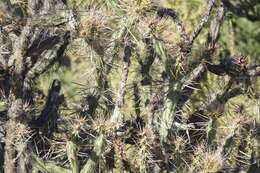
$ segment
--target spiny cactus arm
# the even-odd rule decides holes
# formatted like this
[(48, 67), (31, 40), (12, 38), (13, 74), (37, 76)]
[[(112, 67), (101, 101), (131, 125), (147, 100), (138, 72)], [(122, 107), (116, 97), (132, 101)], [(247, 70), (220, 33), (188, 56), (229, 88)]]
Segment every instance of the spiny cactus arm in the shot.
[(141, 101), (140, 91), (137, 83), (135, 82), (133, 82), (132, 87), (133, 85), (134, 94), (133, 92), (134, 98), (134, 104), (135, 112), (137, 117), (140, 117), (141, 109), (140, 107)]
[[(199, 82), (203, 73), (206, 72), (205, 66), (203, 61), (199, 66), (192, 71), (188, 78), (184, 78), (179, 81), (174, 81), (174, 84), (170, 85), (168, 89), (168, 93), (164, 106), (165, 107), (161, 118), (160, 130), (159, 131), (161, 139), (161, 143), (162, 142), (166, 144), (169, 143), (169, 139), (171, 138), (170, 130), (171, 130), (175, 121), (178, 120), (178, 116), (174, 115), (176, 111), (181, 109), (183, 104), (187, 101), (187, 98), (193, 93), (194, 89)], [(221, 5), (215, 18), (211, 24), (211, 29), (209, 33), (208, 40), (206, 41), (204, 53), (202, 53), (201, 57), (207, 56), (211, 56), (213, 52), (211, 47), (210, 46), (214, 45), (218, 39), (217, 35), (219, 34), (219, 30), (215, 28), (219, 28), (222, 23), (223, 22), (218, 20), (218, 19), (223, 17), (224, 13), (223, 12), (223, 8)], [(164, 55), (166, 56), (162, 56), (162, 59), (165, 59), (165, 65), (166, 73), (173, 79), (169, 70), (169, 63), (167, 63), (167, 58), (168, 57), (164, 58), (163, 57), (167, 56), (163, 52), (165, 51), (159, 51), (158, 55)], [(163, 147), (167, 150), (167, 144)]]
[(96, 168), (96, 167), (103, 152), (105, 147), (105, 140), (103, 135), (100, 135), (96, 140), (94, 146), (94, 148), (91, 154), (89, 159), (80, 172), (81, 173), (93, 173), (95, 168)]
[(61, 167), (56, 165), (56, 164), (50, 161), (45, 161), (37, 156), (36, 154), (32, 153), (31, 154), (33, 170), (36, 171), (40, 171), (48, 173), (72, 173), (72, 171)]
[(190, 36), (189, 41), (191, 45), (192, 45), (194, 41), (198, 36), (203, 28), (207, 22), (209, 18), (211, 12), (215, 2), (215, 0), (209, 0), (207, 4), (207, 8), (206, 8), (204, 13), (200, 20), (199, 24), (196, 27)]
[[(133, 24), (136, 20), (136, 18), (130, 17), (128, 19), (124, 18), (119, 22), (118, 26), (115, 30), (112, 35), (111, 40), (107, 46), (107, 47), (104, 51), (101, 45), (103, 43), (100, 43), (92, 37), (92, 35), (86, 37), (85, 40), (88, 45), (92, 48), (94, 55), (95, 58), (93, 58), (96, 68), (97, 73), (96, 78), (98, 87), (102, 90), (107, 90), (107, 76), (110, 72), (113, 65), (112, 65), (118, 54), (120, 45), (126, 33), (127, 29), (129, 29)], [(112, 102), (112, 100), (109, 101)]]
[(102, 56), (99, 56), (94, 50), (94, 58), (95, 56), (93, 63), (94, 61), (94, 65), (96, 70), (96, 84), (99, 88), (103, 90), (106, 89), (107, 77), (104, 72), (104, 61)]
[(49, 66), (51, 66), (54, 61), (62, 56), (66, 48), (69, 43), (68, 41), (70, 33), (68, 32), (66, 32), (60, 42), (55, 45), (52, 49), (48, 50), (36, 64), (30, 69), (26, 75), (25, 80), (27, 82), (32, 81), (30, 80), (35, 80), (36, 78), (47, 70)]
[[(40, 28), (54, 27), (65, 24), (69, 21), (68, 20), (66, 17), (62, 16), (58, 15), (60, 14), (54, 13), (56, 14), (46, 14), (42, 15), (34, 14), (31, 18), (27, 18), (31, 20), (31, 26), (32, 26)], [(20, 24), (26, 23), (23, 20), (18, 22), (20, 22)], [(30, 12), (33, 13), (35, 12)]]
[(172, 127), (174, 122), (176, 119), (176, 114), (175, 114), (177, 106), (177, 102), (179, 98), (179, 94), (180, 88), (181, 86), (179, 82), (176, 82), (176, 83), (172, 85), (168, 88), (168, 92), (167, 97), (164, 104), (163, 112), (161, 117), (160, 130), (159, 130), (161, 141), (165, 143), (165, 144), (169, 143), (170, 137), (171, 139), (171, 133), (168, 131), (172, 131)]
[(117, 59), (118, 54), (120, 45), (127, 32), (127, 30), (131, 30), (131, 27), (133, 27), (133, 25), (137, 20), (137, 16), (133, 15), (135, 16), (129, 16), (129, 18), (122, 18), (122, 19), (118, 24), (118, 26), (113, 33), (112, 36), (111, 40), (107, 46), (106, 50), (98, 49), (101, 43), (94, 41), (91, 42), (91, 36), (87, 38), (86, 39), (86, 43), (93, 48), (94, 58), (93, 58), (95, 65), (96, 70), (97, 72), (96, 77), (96, 81), (97, 85), (100, 89), (100, 91), (105, 92), (105, 97), (102, 98), (106, 104), (107, 110), (110, 110), (106, 113), (112, 114), (114, 107), (112, 98), (111, 94), (109, 90), (109, 85), (107, 77), (109, 74), (113, 66), (113, 62)]
[(180, 81), (176, 80), (176, 78), (172, 72), (173, 64), (167, 54), (166, 50), (161, 43), (161, 42), (156, 41), (155, 44), (155, 50), (157, 55), (162, 59), (164, 66), (165, 71), (169, 77), (170, 78), (169, 82), (170, 82), (166, 92), (167, 93), (164, 104), (163, 112), (161, 117), (160, 118), (160, 124), (159, 131), (161, 143), (168, 144), (171, 137), (170, 132), (169, 132), (172, 127), (175, 117), (176, 106), (177, 101), (179, 98), (179, 93), (181, 85)]
[(207, 40), (206, 40), (204, 49), (201, 55), (200, 54), (200, 59), (204, 59), (211, 60), (211, 57), (215, 49), (215, 46), (218, 40), (219, 40), (220, 32), (220, 27), (222, 26), (224, 19), (225, 12), (224, 11), (224, 7), (222, 3), (221, 2), (217, 10), (216, 14), (211, 22), (210, 27), (210, 31), (209, 29)]
[(151, 77), (149, 73), (150, 71), (150, 69), (155, 59), (156, 55), (155, 51), (153, 45), (154, 47), (153, 38), (151, 37), (147, 37), (143, 39), (145, 40), (144, 41), (146, 50), (145, 54), (145, 58), (144, 62), (140, 61), (141, 69), (142, 78), (141, 83), (143, 85), (149, 85), (151, 82)]
[[(63, 39), (59, 39), (58, 36), (52, 37), (51, 41), (55, 44), (53, 48), (49, 50), (43, 55), (26, 74), (23, 84), (23, 96), (26, 101), (26, 102), (30, 103), (32, 102), (32, 98), (31, 83), (33, 81), (40, 75), (46, 71), (53, 63), (56, 59), (61, 57), (63, 54), (68, 44), (69, 34), (69, 32), (66, 32), (63, 37)], [(43, 50), (34, 50), (27, 52), (29, 56), (30, 55), (39, 55), (45, 49), (50, 47), (43, 45), (44, 46)], [(57, 43), (58, 40), (60, 40), (61, 41)]]
[(157, 16), (161, 18), (165, 16), (166, 15), (170, 16), (176, 24), (177, 25), (177, 29), (180, 34), (182, 38), (182, 39), (187, 40), (188, 40), (188, 36), (185, 30), (184, 24), (183, 23), (181, 19), (175, 11), (169, 8), (162, 8), (157, 11)]
[(26, 56), (32, 56), (36, 58), (41, 55), (41, 53), (45, 50), (51, 49), (53, 46), (59, 42), (60, 38), (59, 36), (54, 36), (48, 37), (44, 39), (43, 39), (41, 35), (40, 38), (36, 39), (33, 43), (28, 49), (26, 53)]
[(179, 107), (182, 108), (186, 101), (189, 99), (193, 92), (196, 88), (198, 84), (198, 80), (199, 82), (203, 74), (206, 70), (205, 65), (202, 63), (201, 63), (187, 76), (186, 76), (182, 79), (181, 80), (182, 85), (180, 94), (181, 96), (179, 101), (178, 104)]
[(13, 101), (12, 101), (9, 109), (8, 110), (7, 115), (9, 120), (6, 122), (5, 123), (5, 138), (7, 139), (5, 142), (4, 159), (5, 157), (4, 164), (4, 170), (7, 170), (11, 172), (11, 173), (15, 172), (16, 164), (16, 162), (14, 161), (16, 157), (16, 151), (14, 147), (12, 146), (16, 143), (15, 142), (14, 132), (17, 126), (17, 119), (22, 117), (23, 114), (22, 101), (21, 99), (17, 99)]
[[(155, 48), (156, 53), (162, 60), (164, 64), (164, 67), (165, 71), (169, 77), (170, 78), (169, 82), (170, 82), (166, 92), (167, 94), (164, 102), (163, 111), (161, 117), (160, 116), (159, 133), (160, 141), (165, 159), (164, 161), (168, 171), (171, 171), (171, 163), (169, 162), (169, 158), (170, 142), (173, 136), (171, 135), (174, 133), (172, 129), (174, 121), (176, 118), (176, 114), (175, 114), (177, 106), (177, 102), (179, 98), (179, 93), (181, 85), (180, 81), (177, 80), (171, 70), (173, 68), (173, 64), (169, 58), (168, 59), (166, 51), (165, 49), (160, 42), (155, 42)], [(178, 69), (178, 65), (176, 65), (177, 67)]]
[[(30, 18), (28, 18), (24, 21), (25, 23), (20, 36), (19, 37), (17, 41), (15, 41), (13, 48), (14, 48), (14, 52), (12, 56), (9, 58), (8, 63), (8, 67), (10, 67), (14, 66), (15, 72), (17, 74), (21, 74), (25, 70), (25, 66), (26, 50), (28, 49), (30, 41), (29, 39), (34, 28), (33, 27), (32, 19)], [(28, 9), (33, 10), (31, 11), (35, 10), (36, 1), (29, 0), (27, 5)], [(8, 11), (13, 11), (11, 12), (15, 13), (14, 7), (12, 10), (12, 5), (10, 1), (8, 0), (6, 1), (5, 2), (6, 7), (8, 7)], [(13, 16), (13, 20), (22, 20), (18, 17), (17, 19), (17, 15), (15, 16)], [(18, 24), (22, 22), (18, 21), (17, 21)], [(4, 3), (0, 4), (3, 5)]]
[(6, 69), (6, 66), (7, 62), (5, 58), (4, 59), (4, 54), (5, 50), (4, 52), (5, 49), (4, 49), (6, 46), (6, 44), (4, 40), (5, 35), (4, 34), (3, 30), (0, 28), (0, 44), (3, 46), (0, 46), (0, 72), (1, 70), (0, 75), (1, 80), (0, 78), (1, 81), (2, 79), (2, 72), (3, 74)]
[(161, 43), (162, 42), (156, 41), (155, 42), (155, 50), (157, 55), (162, 59), (164, 67), (165, 72), (169, 77), (172, 80), (170, 81), (174, 80), (174, 74), (172, 72), (173, 64), (171, 60), (170, 61), (170, 57), (169, 59), (166, 52), (166, 50)]
[(177, 107), (177, 102), (179, 98), (179, 94), (180, 88), (181, 87), (180, 82), (176, 81), (173, 85), (169, 86), (166, 99), (164, 103), (163, 111), (161, 116), (160, 118), (159, 133), (160, 143), (162, 148), (162, 152), (164, 156), (164, 161), (167, 168), (169, 172), (173, 171), (172, 168), (172, 164), (170, 160), (169, 161), (171, 150), (171, 142), (175, 135), (177, 130), (173, 128), (174, 122), (176, 121), (177, 117), (176, 113)]
[(67, 21), (68, 23), (68, 19), (64, 18), (66, 17), (60, 16), (58, 14), (54, 14), (50, 13), (52, 14), (36, 15), (34, 15), (32, 19), (32, 25), (33, 25), (40, 28), (52, 27), (61, 25), (66, 23)]
[(134, 15), (135, 16), (129, 16), (129, 18), (125, 19), (125, 18), (121, 20), (119, 26), (116, 30), (112, 36), (112, 40), (105, 52), (105, 57), (104, 59), (106, 63), (105, 72), (107, 74), (109, 74), (113, 65), (114, 60), (116, 59), (119, 51), (119, 47), (123, 40), (127, 32), (127, 31), (131, 30), (131, 29), (138, 20), (138, 17)]
[(23, 80), (24, 74), (26, 71), (26, 57), (25, 55), (29, 45), (29, 38), (31, 34), (32, 28), (32, 26), (30, 26), (30, 20), (28, 19), (26, 26), (23, 27), (21, 35), (16, 39), (18, 40), (14, 42), (13, 49), (14, 52), (13, 53), (9, 58), (8, 62), (7, 63), (7, 68), (11, 77), (11, 82), (6, 82), (5, 86), (11, 85), (13, 86), (12, 91), (14, 94), (20, 97), (22, 95), (21, 93), (21, 89), (23, 86)]
[[(206, 49), (210, 52), (214, 51), (215, 45), (218, 40), (219, 40), (220, 32), (220, 28), (224, 20), (225, 10), (223, 3), (220, 3), (219, 7), (218, 8), (216, 16), (214, 18), (211, 23), (210, 27), (210, 31), (208, 35), (208, 37), (206, 43)], [(207, 53), (206, 51), (205, 53)], [(204, 58), (203, 56), (202, 58)]]
[(68, 159), (70, 162), (72, 170), (72, 173), (79, 173), (80, 169), (79, 168), (79, 163), (77, 155), (77, 145), (71, 141), (68, 141), (66, 146)]
[[(211, 93), (208, 97), (207, 101), (203, 104), (195, 111), (193, 112), (189, 118), (188, 117), (187, 124), (195, 125), (194, 126), (196, 130), (197, 128), (197, 130), (202, 128), (201, 124), (207, 123), (207, 136), (206, 133), (202, 133), (198, 134), (195, 129), (188, 129), (188, 133), (193, 134), (191, 142), (192, 141), (196, 143), (198, 138), (201, 139), (207, 138), (207, 142), (212, 142), (212, 138), (214, 135), (215, 131), (214, 129), (216, 117), (207, 117), (208, 112), (209, 113), (217, 113), (219, 116), (224, 110), (224, 106), (225, 104), (228, 100), (241, 94), (243, 94), (243, 90), (239, 88), (230, 89), (233, 83), (231, 79), (232, 78), (228, 78), (225, 85), (214, 92)], [(189, 141), (189, 135), (187, 137)]]
[[(253, 136), (254, 130), (253, 121), (235, 121), (235, 123), (232, 127), (231, 130), (225, 139), (221, 147), (221, 152), (226, 156), (233, 154), (232, 151), (235, 147), (238, 151), (236, 158), (240, 158), (236, 164), (236, 168), (238, 172), (242, 167), (246, 168), (245, 167), (249, 168), (250, 167), (249, 165), (251, 164), (244, 164), (247, 162), (241, 162), (243, 163), (239, 162), (245, 159), (244, 155), (248, 153), (248, 156), (254, 152), (255, 151), (257, 151), (257, 147), (260, 145), (254, 144), (254, 143), (256, 139)], [(237, 138), (241, 139), (237, 141)], [(254, 148), (253, 150), (251, 149)], [(259, 156), (258, 159), (259, 161)]]
[(124, 98), (126, 94), (126, 84), (128, 76), (130, 63), (130, 58), (132, 54), (132, 49), (130, 43), (126, 43), (126, 44), (124, 52), (123, 65), (122, 70), (121, 81), (119, 90), (116, 103), (114, 112), (110, 119), (111, 122), (119, 122), (119, 123), (123, 121), (123, 115), (121, 111), (122, 108), (124, 104)]
[(104, 48), (100, 45), (103, 43), (100, 43), (92, 37), (92, 35), (88, 34), (90, 35), (86, 37), (85, 40), (88, 45), (93, 48), (95, 55), (99, 60), (98, 59), (97, 64), (101, 69), (101, 67), (104, 68), (103, 72), (104, 74), (108, 74), (110, 72), (113, 62), (117, 56), (119, 47), (124, 37), (127, 32), (126, 31), (137, 21), (136, 16), (131, 16), (128, 18), (123, 18), (118, 24), (118, 26), (114, 31), (111, 37), (111, 40), (107, 46), (107, 47), (104, 51)]
[(212, 98), (209, 102), (201, 106), (201, 109), (200, 107), (199, 111), (204, 112), (208, 109), (213, 106), (217, 103), (218, 104), (223, 104), (223, 105), (230, 99), (244, 93), (242, 89), (238, 88), (235, 88), (229, 91), (226, 91), (225, 89), (217, 91), (218, 92), (214, 93), (210, 96), (208, 97)]
[[(182, 96), (178, 104), (179, 107), (182, 108), (184, 104), (188, 99), (201, 80), (201, 76), (207, 71), (207, 66), (205, 62), (201, 62), (197, 67), (192, 70), (188, 76), (189, 77), (185, 77), (181, 80), (182, 86), (180, 94)], [(200, 54), (200, 59), (208, 59), (210, 60), (212, 55), (214, 52), (214, 48), (217, 41), (218, 41), (220, 28), (223, 22), (224, 13), (224, 9), (223, 5), (220, 4), (216, 15), (211, 23), (210, 29), (207, 40), (205, 43), (205, 46), (203, 51), (201, 55)]]
[(202, 74), (202, 73), (206, 71), (206, 69), (203, 63), (200, 64), (188, 75), (181, 79), (182, 87), (181, 89), (183, 90), (187, 87), (191, 86), (192, 87), (194, 82), (199, 80)]
[[(252, 146), (256, 148), (256, 149), (251, 152), (251, 156), (250, 160), (251, 164), (248, 170), (248, 173), (250, 173), (259, 172), (260, 166), (260, 159), (259, 142), (259, 136), (258, 134), (258, 138), (253, 138), (252, 141)], [(257, 131), (257, 127), (259, 131), (260, 123), (260, 101), (259, 96), (255, 99), (255, 103), (256, 103), (254, 112), (255, 116), (255, 126)]]
[(85, 40), (88, 45), (93, 48), (94, 58), (93, 58), (95, 65), (96, 71), (96, 81), (97, 85), (100, 89), (100, 91), (105, 93), (104, 101), (106, 104), (107, 109), (109, 114), (114, 111), (114, 107), (112, 97), (108, 87), (109, 87), (107, 77), (111, 70), (113, 66), (113, 63), (118, 54), (120, 45), (124, 37), (127, 32), (127, 29), (132, 26), (132, 24), (137, 20), (134, 18), (135, 19), (131, 18), (126, 19), (124, 18), (119, 22), (119, 26), (115, 29), (117, 31), (113, 32), (111, 40), (104, 51), (102, 47), (101, 48), (101, 43), (100, 43), (92, 38), (91, 35), (86, 37)]
[(9, 58), (8, 65), (10, 67), (14, 66), (16, 76), (17, 75), (22, 75), (22, 73), (25, 69), (25, 57), (26, 51), (28, 47), (29, 43), (29, 37), (31, 34), (32, 29), (30, 20), (28, 19), (26, 26), (24, 27), (20, 36), (19, 35), (19, 40), (17, 40), (14, 44), (14, 51), (13, 55)]
[[(224, 6), (221, 2), (220, 5), (218, 7), (216, 14), (211, 22), (210, 27), (207, 38), (204, 45), (205, 45), (199, 57), (200, 60), (206, 60), (210, 62), (211, 62), (212, 56), (215, 50), (216, 44), (218, 42), (220, 34), (220, 27), (222, 26), (224, 19), (225, 12), (224, 10)], [(188, 61), (186, 65), (187, 67), (191, 67), (190, 66), (193, 61)], [(203, 64), (206, 62), (200, 62)], [(202, 72), (206, 70), (202, 69)], [(190, 46), (189, 46), (190, 48), (192, 47)]]
[(213, 92), (212, 93), (212, 94), (207, 97), (210, 98), (208, 102), (206, 102), (202, 105), (200, 106), (199, 111), (203, 111), (203, 112), (207, 110), (208, 110), (208, 108), (212, 106), (221, 100), (225, 101), (223, 100), (226, 100), (222, 98), (225, 97), (227, 98), (227, 96), (226, 96), (233, 83), (232, 79), (229, 77), (226, 82), (226, 83), (223, 88), (221, 88)]
[(234, 88), (230, 90), (231, 87), (233, 82), (232, 82), (231, 78), (228, 78), (224, 87), (217, 90), (207, 97), (209, 101), (208, 101), (200, 106), (200, 108), (193, 113), (192, 114), (188, 120), (187, 124), (188, 123), (198, 123), (196, 122), (197, 118), (195, 118), (199, 116), (202, 114), (206, 113), (209, 110), (216, 109), (220, 108), (217, 106), (223, 106), (228, 100), (237, 96), (244, 93), (244, 92), (242, 89), (238, 88)]
[[(40, 28), (54, 27), (66, 24), (66, 28), (72, 32), (73, 33), (77, 32), (78, 21), (77, 21), (75, 12), (76, 13), (77, 13), (75, 9), (73, 7), (73, 10), (67, 6), (66, 0), (57, 1), (47, 0), (42, 3), (41, 1), (29, 0), (28, 1), (32, 3), (34, 7), (29, 8), (31, 11), (32, 20), (34, 25)], [(55, 6), (59, 6), (59, 10), (55, 9)], [(36, 6), (41, 8), (39, 9), (35, 8)]]

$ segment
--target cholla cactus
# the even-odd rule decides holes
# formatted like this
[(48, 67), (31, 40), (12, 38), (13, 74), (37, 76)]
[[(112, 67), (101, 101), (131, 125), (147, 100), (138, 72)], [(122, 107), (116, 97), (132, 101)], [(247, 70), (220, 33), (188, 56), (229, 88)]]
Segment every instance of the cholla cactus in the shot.
[[(155, 1), (151, 0), (104, 0), (92, 1), (71, 0), (54, 1), (50, 0), (40, 1), (31, 0), (18, 2), (6, 0), (0, 2), (0, 51), (0, 127), (1, 131), (0, 156), (0, 172), (14, 173), (41, 172), (89, 173), (100, 172), (187, 172), (216, 173), (228, 171), (253, 173), (258, 171), (259, 163), (258, 140), (257, 135), (259, 123), (259, 76), (260, 72), (257, 57), (259, 53), (256, 44), (259, 34), (257, 22), (253, 24), (246, 23), (246, 18), (254, 19), (259, 3), (248, 1), (248, 6), (242, 6), (243, 2), (209, 0), (200, 2), (196, 0)], [(237, 17), (233, 18), (228, 12), (228, 8)], [(254, 37), (248, 42), (246, 36)], [(247, 56), (237, 53), (236, 49)], [(241, 32), (250, 28), (250, 32)], [(240, 19), (239, 15), (246, 17)]]

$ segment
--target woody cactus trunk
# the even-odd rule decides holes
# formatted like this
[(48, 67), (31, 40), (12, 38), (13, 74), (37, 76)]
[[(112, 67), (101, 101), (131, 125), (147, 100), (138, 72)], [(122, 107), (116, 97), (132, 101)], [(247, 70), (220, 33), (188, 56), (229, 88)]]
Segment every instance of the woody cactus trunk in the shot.
[(27, 1), (26, 12), (9, 1), (1, 2), (1, 7), (6, 14), (6, 22), (1, 28), (1, 51), (6, 52), (1, 54), (1, 98), (4, 102), (7, 111), (1, 119), (5, 122), (4, 127), (5, 131), (4, 142), (4, 156), (4, 172), (8, 173), (21, 172), (29, 172), (32, 166), (29, 151), (29, 147), (31, 135), (31, 129), (35, 126), (39, 127), (46, 126), (46, 121), (53, 120), (57, 114), (59, 105), (58, 101), (60, 86), (59, 80), (54, 81), (49, 93), (48, 99), (45, 107), (37, 121), (34, 109), (35, 103), (35, 99), (33, 93), (33, 86), (35, 82), (44, 72), (48, 70), (57, 59), (61, 59), (66, 48), (69, 43), (70, 35), (70, 31), (59, 30), (56, 26), (64, 22), (66, 16), (54, 20), (52, 17), (44, 14), (48, 14), (52, 5), (46, 2), (43, 6), (39, 6), (38, 1)]
[[(165, 8), (162, 2), (136, 0), (126, 1), (113, 0), (105, 1), (85, 1), (69, 0), (65, 1), (43, 0), (29, 0), (18, 2), (7, 0), (0, 3), (3, 14), (0, 13), (1, 20), (0, 33), (0, 86), (1, 90), (0, 121), (0, 172), (8, 173), (47, 172), (52, 173), (133, 172), (215, 172), (243, 172), (251, 173), (259, 171), (259, 152), (257, 151), (259, 126), (259, 86), (260, 66), (251, 62), (250, 58), (242, 54), (220, 59), (222, 30), (233, 3), (219, 0), (210, 0), (203, 2), (202, 12), (196, 20), (190, 23), (184, 15), (172, 8)], [(76, 99), (70, 98), (63, 86), (76, 84), (73, 80), (67, 82), (63, 79), (55, 79), (48, 85), (49, 89), (45, 101), (41, 103), (38, 97), (42, 92), (37, 85), (42, 77), (47, 74), (51, 76), (50, 69), (58, 63), (66, 61), (65, 53), (74, 66), (81, 66), (76, 70), (72, 70), (67, 73), (80, 76), (88, 72), (83, 81), (79, 81), (80, 90), (69, 89), (76, 95)], [(235, 103), (236, 107), (226, 112), (225, 107), (239, 96), (248, 99), (253, 107), (249, 114), (245, 107)], [(227, 131), (221, 129), (226, 124), (221, 122), (227, 114), (235, 117)], [(72, 60), (82, 52), (84, 59)], [(208, 93), (207, 86), (213, 91)], [(243, 8), (236, 4), (235, 8)]]

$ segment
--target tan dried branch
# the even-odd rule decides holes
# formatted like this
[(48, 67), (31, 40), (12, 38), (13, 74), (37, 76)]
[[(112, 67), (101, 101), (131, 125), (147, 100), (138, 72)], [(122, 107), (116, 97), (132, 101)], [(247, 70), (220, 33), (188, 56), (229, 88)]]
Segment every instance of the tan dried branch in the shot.
[(123, 115), (121, 111), (122, 108), (124, 104), (124, 98), (126, 94), (126, 84), (128, 76), (129, 69), (130, 63), (130, 58), (132, 54), (132, 50), (131, 43), (127, 41), (124, 52), (123, 64), (121, 78), (120, 88), (119, 89), (118, 94), (115, 105), (115, 109), (113, 114), (110, 120), (112, 122), (121, 122), (123, 119)]
[(207, 22), (209, 18), (211, 12), (215, 2), (215, 0), (209, 0), (207, 6), (207, 7), (202, 17), (201, 18), (199, 23), (194, 30), (190, 36), (189, 41), (192, 46), (193, 42), (197, 37), (200, 33), (203, 28)]
[(23, 29), (18, 41), (15, 42), (13, 46), (14, 50), (13, 54), (9, 59), (8, 63), (8, 67), (12, 67), (14, 66), (16, 76), (17, 75), (21, 75), (24, 70), (25, 63), (25, 57), (26, 51), (28, 47), (29, 43), (29, 37), (31, 34), (32, 28), (30, 24), (31, 24), (31, 21), (28, 19), (26, 26)]

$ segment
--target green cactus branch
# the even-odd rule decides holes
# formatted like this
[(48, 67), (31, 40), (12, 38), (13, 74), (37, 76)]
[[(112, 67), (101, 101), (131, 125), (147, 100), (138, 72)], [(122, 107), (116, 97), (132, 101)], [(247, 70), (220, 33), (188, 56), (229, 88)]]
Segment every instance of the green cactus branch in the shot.
[(54, 61), (58, 58), (61, 58), (62, 54), (63, 56), (64, 51), (69, 43), (68, 41), (69, 37), (69, 32), (66, 32), (60, 42), (55, 45), (52, 49), (48, 50), (36, 64), (30, 69), (26, 75), (25, 80), (26, 81), (30, 81), (35, 79), (40, 75), (46, 71), (50, 65), (52, 65)]
[(117, 57), (119, 51), (120, 45), (121, 44), (123, 39), (126, 34), (128, 29), (136, 22), (137, 18), (132, 16), (127, 19), (123, 18), (119, 23), (113, 34), (110, 42), (107, 46), (106, 50), (104, 50), (100, 47), (100, 43), (95, 40), (94, 42), (93, 39), (91, 35), (86, 37), (85, 40), (89, 46), (93, 48), (95, 59), (94, 57), (94, 62), (96, 66), (97, 70), (97, 83), (99, 87), (103, 89), (107, 87), (104, 87), (106, 80), (106, 76), (110, 73), (112, 66), (113, 68), (113, 63)]
[(114, 40), (109, 44), (107, 49), (105, 53), (105, 58), (107, 66), (106, 65), (105, 73), (108, 75), (113, 65), (114, 60), (117, 59), (118, 51), (120, 44), (122, 44), (123, 39), (129, 31), (131, 31), (134, 26), (134, 25), (138, 20), (137, 16), (133, 15), (134, 16), (130, 16), (126, 19), (127, 18), (123, 18), (120, 22), (118, 29), (116, 29), (116, 30), (112, 36), (112, 40)]
[(64, 24), (69, 20), (65, 18), (65, 17), (57, 15), (58, 14), (46, 14), (42, 15), (35, 15), (32, 19), (32, 25), (37, 27), (42, 28), (52, 27)]
[[(224, 16), (224, 8), (222, 4), (218, 7), (218, 9), (217, 13), (214, 17), (213, 21), (211, 22), (210, 29), (207, 40), (206, 40), (204, 49), (199, 58), (203, 60), (204, 59), (211, 61), (211, 58), (215, 50), (214, 48), (219, 38), (220, 32), (220, 28), (223, 22)], [(207, 72), (207, 68), (206, 67), (205, 62), (202, 62), (194, 68), (186, 78), (185, 76), (182, 80), (181, 78), (182, 86), (181, 93), (179, 94), (183, 97), (180, 99), (178, 104), (181, 109), (185, 103), (189, 98), (192, 94), (194, 90), (198, 85), (198, 84), (202, 78), (203, 74)], [(191, 60), (190, 63), (192, 62)]]
[(105, 140), (103, 135), (100, 135), (96, 140), (94, 146), (93, 151), (92, 151), (89, 159), (82, 169), (80, 171), (79, 168), (79, 162), (77, 156), (77, 145), (70, 141), (67, 142), (67, 155), (71, 165), (72, 170), (66, 169), (56, 165), (54, 162), (49, 161), (45, 161), (37, 156), (36, 154), (32, 153), (31, 154), (32, 164), (34, 172), (35, 171), (39, 170), (48, 173), (92, 173), (95, 169), (104, 150), (105, 146)]
[(69, 160), (71, 165), (72, 173), (79, 173), (80, 169), (79, 168), (79, 163), (77, 155), (77, 145), (71, 141), (68, 141), (67, 144), (66, 149), (67, 147), (67, 152), (68, 160)]
[(124, 18), (119, 22), (119, 26), (117, 27), (112, 35), (112, 36), (111, 40), (107, 46), (107, 47), (104, 51), (100, 46), (101, 42), (100, 44), (97, 40), (93, 41), (93, 39), (91, 35), (86, 37), (85, 40), (90, 47), (92, 47), (92, 48), (94, 55), (94, 62), (96, 70), (96, 85), (100, 88), (101, 92), (105, 91), (105, 97), (101, 97), (102, 100), (103, 98), (107, 108), (109, 114), (113, 111), (114, 107), (111, 103), (113, 103), (112, 97), (110, 91), (108, 91), (109, 87), (108, 76), (113, 66), (113, 63), (117, 58), (120, 46), (126, 34), (128, 29), (136, 22), (136, 17), (132, 17), (128, 18)]
[(99, 162), (99, 160), (104, 150), (105, 146), (105, 140), (103, 135), (100, 135), (96, 140), (96, 142), (95, 142), (93, 151), (92, 151), (89, 159), (80, 172), (81, 173), (93, 173), (96, 167)]
[(40, 158), (33, 153), (31, 153), (32, 161), (33, 170), (36, 172), (39, 170), (40, 171), (42, 171), (46, 173), (73, 173), (72, 171), (61, 167), (56, 165), (54, 162), (46, 161), (42, 161), (44, 160)]

